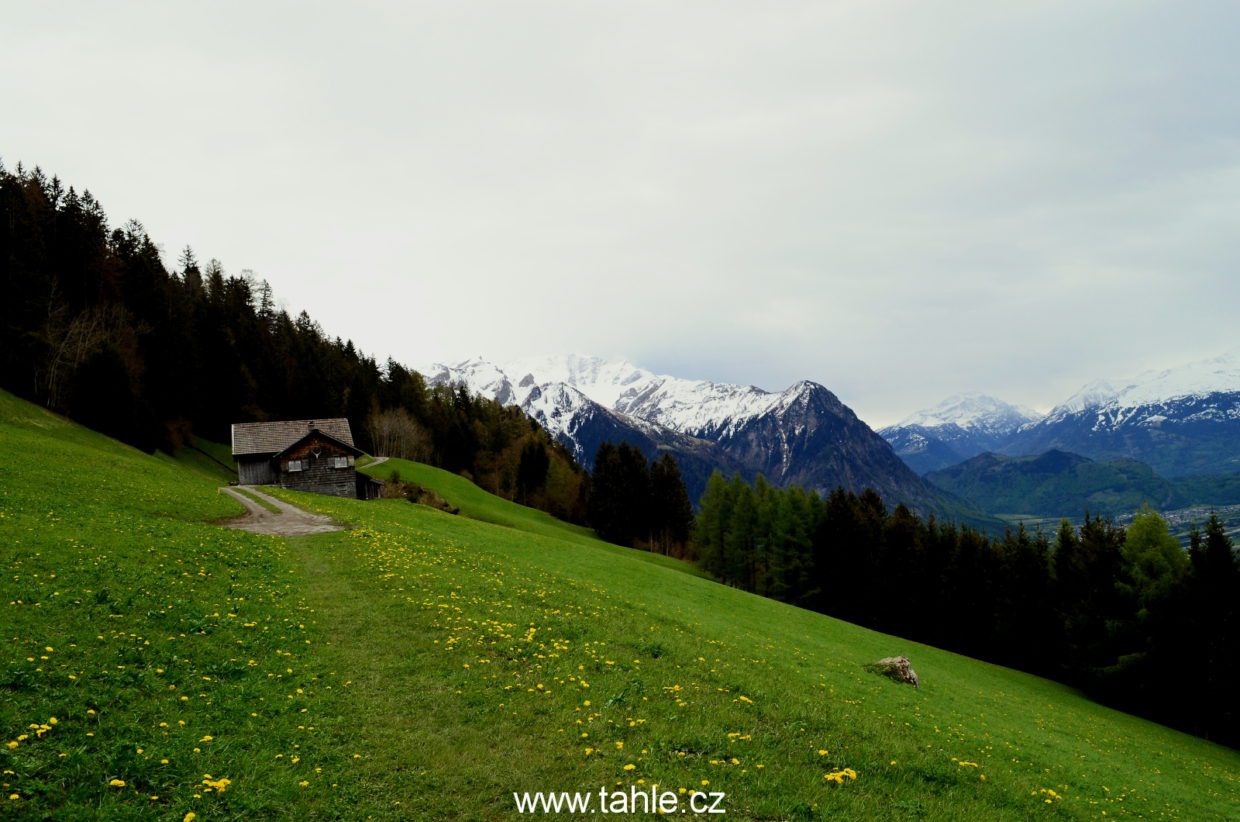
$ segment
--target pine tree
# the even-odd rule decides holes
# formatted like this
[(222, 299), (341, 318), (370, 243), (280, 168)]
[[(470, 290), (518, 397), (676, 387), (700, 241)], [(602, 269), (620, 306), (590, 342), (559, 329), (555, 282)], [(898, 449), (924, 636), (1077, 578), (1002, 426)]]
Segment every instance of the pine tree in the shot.
[(701, 567), (714, 577), (722, 576), (723, 566), (723, 538), (731, 515), (732, 501), (732, 486), (720, 471), (714, 470), (708, 479), (699, 507), (699, 511), (694, 528), (694, 540)]
[(550, 458), (544, 445), (536, 439), (531, 439), (522, 447), (516, 473), (516, 500), (526, 505), (534, 494), (541, 492), (545, 488), (550, 464)]
[(659, 459), (652, 463), (650, 469), (652, 530), (655, 544), (662, 553), (669, 554), (675, 549), (680, 554), (688, 540), (693, 521), (693, 509), (678, 465), (671, 453), (664, 453)]

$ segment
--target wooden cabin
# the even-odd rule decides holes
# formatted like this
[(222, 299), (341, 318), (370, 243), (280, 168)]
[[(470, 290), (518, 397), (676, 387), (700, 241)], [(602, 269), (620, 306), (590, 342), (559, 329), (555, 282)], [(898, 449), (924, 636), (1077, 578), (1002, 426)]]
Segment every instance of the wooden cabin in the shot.
[(232, 452), (237, 464), (240, 485), (267, 485), (344, 497), (367, 499), (377, 496), (382, 483), (357, 473), (354, 460), (363, 454), (354, 444), (349, 421), (345, 418), (238, 423), (232, 425)]

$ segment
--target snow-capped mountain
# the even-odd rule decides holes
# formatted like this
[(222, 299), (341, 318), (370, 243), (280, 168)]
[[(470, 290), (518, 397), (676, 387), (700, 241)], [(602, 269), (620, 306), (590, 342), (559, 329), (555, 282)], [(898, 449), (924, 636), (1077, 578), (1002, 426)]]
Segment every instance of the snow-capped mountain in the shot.
[(949, 397), (934, 407), (917, 412), (896, 424), (879, 431), (906, 463), (918, 473), (923, 474), (957, 464), (973, 456), (1002, 447), (1020, 428), (1040, 419), (1041, 414), (1031, 409), (1011, 404), (987, 395), (971, 393)]
[(651, 454), (665, 448), (678, 456), (692, 495), (700, 492), (713, 467), (750, 476), (761, 473), (777, 484), (796, 483), (826, 491), (841, 485), (858, 491), (871, 486), (892, 501), (904, 501), (926, 511), (939, 506), (936, 494), (901, 462), (890, 447), (831, 392), (817, 383), (802, 380), (782, 392), (656, 374), (631, 363), (584, 356), (563, 356), (498, 363), (474, 358), (454, 365), (437, 364), (423, 371), (431, 383), (464, 384), (470, 390), (522, 408), (588, 464), (602, 440), (628, 441)]
[(1044, 418), (1021, 427), (1001, 451), (1010, 454), (1032, 454), (1055, 447), (1094, 458), (1127, 457), (1144, 461), (1165, 477), (1240, 471), (1240, 354), (1234, 353), (1168, 370), (1147, 372), (1129, 380), (1092, 382), (1050, 411)]
[(933, 408), (920, 411), (899, 422), (896, 427), (916, 426), (930, 428), (953, 426), (979, 434), (1003, 436), (1032, 421), (1040, 419), (1042, 415), (1033, 409), (1008, 403), (985, 394), (967, 393), (947, 398)]
[(694, 436), (712, 438), (735, 430), (738, 425), (772, 411), (811, 383), (798, 383), (784, 392), (770, 392), (751, 386), (742, 386), (658, 375), (625, 361), (608, 361), (597, 357), (569, 356), (519, 360), (501, 366), (506, 373), (522, 375), (517, 382), (528, 381), (534, 384), (562, 383), (577, 389), (601, 405), (632, 417)]
[[(528, 362), (503, 367), (479, 358), (464, 361), (454, 365), (436, 364), (421, 370), (431, 384), (464, 385), (469, 391), (519, 408), (567, 447), (578, 461), (589, 466), (602, 442), (626, 442), (639, 448), (650, 457), (662, 449), (675, 453), (691, 494), (701, 493), (712, 470), (743, 471), (718, 445), (614, 410), (580, 389), (588, 386), (596, 396), (608, 398), (616, 377), (622, 382), (625, 375), (639, 369), (628, 365), (626, 371), (614, 363), (605, 376), (590, 373), (590, 358), (566, 357), (564, 363), (551, 360)], [(535, 378), (530, 365), (552, 378)]]

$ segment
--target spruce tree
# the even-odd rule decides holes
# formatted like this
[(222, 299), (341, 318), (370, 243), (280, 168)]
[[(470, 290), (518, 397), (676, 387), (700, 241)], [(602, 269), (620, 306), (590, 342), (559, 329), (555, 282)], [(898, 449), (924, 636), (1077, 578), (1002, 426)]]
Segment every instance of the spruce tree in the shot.
[(680, 552), (687, 543), (693, 520), (693, 512), (684, 481), (675, 458), (669, 453), (665, 453), (650, 466), (651, 499), (651, 528), (656, 546), (663, 554), (669, 554), (674, 549)]

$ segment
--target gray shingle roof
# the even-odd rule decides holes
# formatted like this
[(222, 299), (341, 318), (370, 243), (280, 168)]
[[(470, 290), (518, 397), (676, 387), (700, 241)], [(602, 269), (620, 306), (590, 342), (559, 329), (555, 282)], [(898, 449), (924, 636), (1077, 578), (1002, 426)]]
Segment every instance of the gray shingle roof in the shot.
[(302, 438), (312, 429), (316, 429), (350, 446), (354, 444), (348, 420), (344, 418), (240, 423), (232, 424), (232, 452), (233, 456), (268, 454), (278, 453)]

